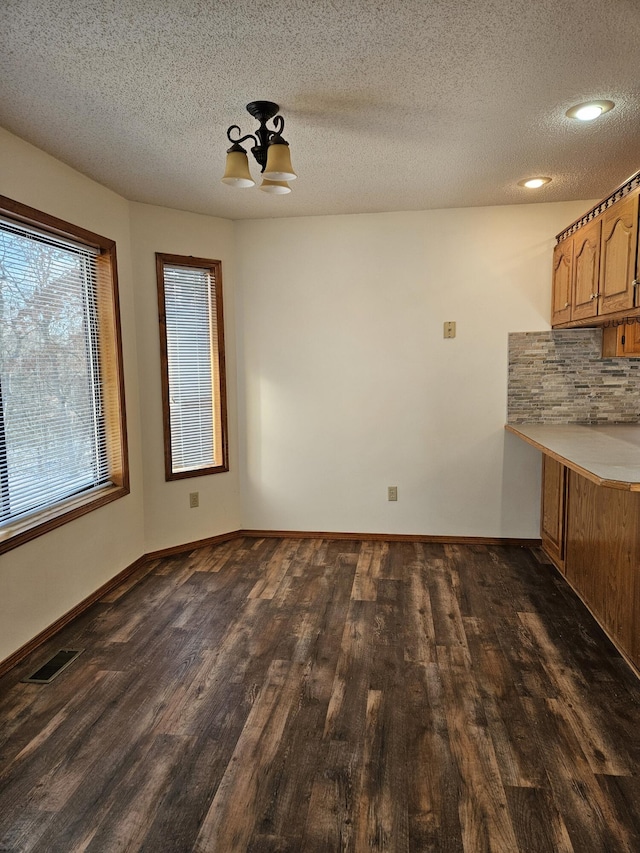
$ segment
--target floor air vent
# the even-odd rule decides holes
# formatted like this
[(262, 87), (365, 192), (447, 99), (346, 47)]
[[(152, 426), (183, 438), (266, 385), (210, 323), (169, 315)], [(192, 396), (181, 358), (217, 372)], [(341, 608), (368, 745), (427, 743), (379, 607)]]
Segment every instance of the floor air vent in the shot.
[(47, 662), (42, 666), (32, 675), (23, 679), (22, 682), (45, 684), (49, 683), (65, 669), (84, 651), (82, 650), (60, 650)]

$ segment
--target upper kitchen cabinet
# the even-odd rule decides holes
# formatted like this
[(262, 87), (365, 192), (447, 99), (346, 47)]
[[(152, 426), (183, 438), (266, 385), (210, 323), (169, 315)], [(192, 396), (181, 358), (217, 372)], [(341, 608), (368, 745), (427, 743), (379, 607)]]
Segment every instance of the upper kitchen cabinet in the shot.
[(640, 171), (590, 211), (559, 234), (553, 257), (552, 327), (564, 327), (605, 325), (613, 320), (617, 322), (633, 317), (640, 317), (640, 290), (637, 279), (640, 274), (639, 217)]
[(570, 237), (557, 245), (554, 250), (553, 260), (552, 313), (552, 325), (569, 322), (571, 318), (571, 288), (573, 264), (573, 238)]
[(602, 215), (601, 257), (600, 264), (600, 314), (609, 314), (634, 307), (636, 260), (638, 244), (638, 194), (635, 193), (617, 202)]
[(571, 320), (576, 320), (595, 317), (598, 312), (600, 253), (601, 233), (602, 223), (599, 218), (577, 230), (574, 239), (574, 257)]
[(612, 325), (603, 329), (603, 344), (602, 353), (603, 357), (636, 357), (640, 356), (640, 317), (635, 317), (636, 322), (628, 321), (624, 321), (616, 326)]

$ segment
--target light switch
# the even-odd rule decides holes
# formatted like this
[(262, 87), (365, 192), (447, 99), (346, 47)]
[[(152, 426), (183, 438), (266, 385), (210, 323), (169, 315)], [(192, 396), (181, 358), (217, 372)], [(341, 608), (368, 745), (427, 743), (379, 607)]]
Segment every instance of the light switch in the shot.
[(448, 321), (444, 323), (444, 332), (443, 337), (446, 339), (455, 338), (456, 334), (456, 321)]

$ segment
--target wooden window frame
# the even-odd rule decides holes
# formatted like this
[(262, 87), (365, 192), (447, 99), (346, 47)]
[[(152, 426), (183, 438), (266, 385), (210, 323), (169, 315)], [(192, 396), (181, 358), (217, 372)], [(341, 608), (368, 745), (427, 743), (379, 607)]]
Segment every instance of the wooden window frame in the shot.
[[(159, 318), (162, 399), (164, 442), (165, 481), (170, 481), (227, 472), (229, 467), (225, 348), (224, 339), (223, 289), (222, 276), (222, 262), (218, 260), (162, 253), (156, 253), (156, 270)], [(165, 293), (164, 288), (164, 266), (180, 266), (211, 270), (215, 284), (215, 318), (217, 333), (217, 351), (213, 353), (212, 366), (214, 378), (214, 399), (217, 403), (214, 413), (215, 429), (221, 452), (221, 459), (219, 463), (185, 471), (173, 471), (171, 443), (170, 403)]]
[(97, 276), (103, 285), (98, 292), (98, 333), (104, 390), (105, 422), (110, 483), (70, 497), (46, 508), (10, 522), (0, 528), (0, 554), (8, 551), (99, 508), (130, 493), (124, 381), (116, 249), (115, 241), (11, 199), (0, 195), (0, 214), (19, 223), (27, 224), (45, 233), (83, 243), (98, 250), (97, 262)]

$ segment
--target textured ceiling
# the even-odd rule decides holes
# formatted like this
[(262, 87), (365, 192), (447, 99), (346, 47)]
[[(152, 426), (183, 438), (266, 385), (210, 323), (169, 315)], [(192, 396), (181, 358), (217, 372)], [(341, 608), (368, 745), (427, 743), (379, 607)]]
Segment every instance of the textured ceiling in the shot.
[[(640, 0), (261, 0), (0, 0), (0, 124), (129, 199), (235, 219), (470, 206), (602, 197), (640, 166)], [(228, 125), (238, 123), (246, 134), (257, 127), (244, 106), (256, 98), (279, 102), (298, 177), (289, 196), (271, 197), (254, 188), (239, 190), (221, 184)], [(592, 98), (614, 100), (616, 108), (592, 124), (579, 123), (564, 117), (570, 105)], [(554, 181), (536, 193), (517, 187), (518, 180), (534, 174), (551, 175)]]

